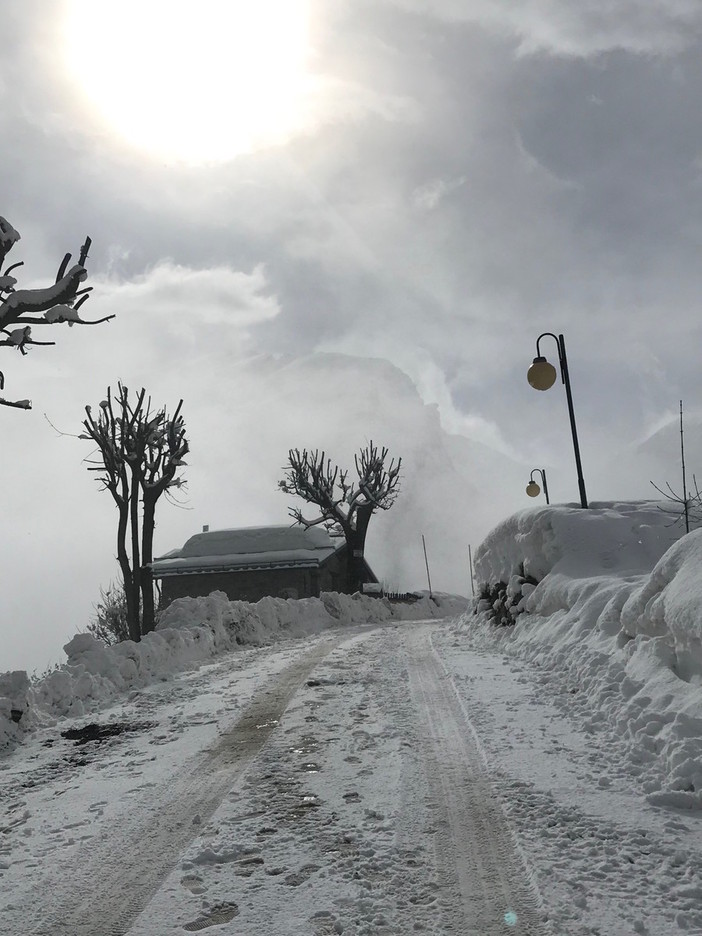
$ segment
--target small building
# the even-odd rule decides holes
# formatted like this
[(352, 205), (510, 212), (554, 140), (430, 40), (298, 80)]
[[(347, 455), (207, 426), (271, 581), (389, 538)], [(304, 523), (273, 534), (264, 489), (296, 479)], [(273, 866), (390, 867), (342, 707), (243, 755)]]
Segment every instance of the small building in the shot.
[[(224, 592), (232, 600), (257, 601), (266, 596), (285, 598), (318, 597), (321, 591), (345, 591), (347, 578), (346, 542), (340, 538), (333, 538), (322, 528), (296, 525), (256, 527), (211, 531), (207, 528), (189, 538), (182, 548), (174, 550), (154, 560), (152, 564), (153, 577), (160, 582), (161, 602), (164, 607), (176, 598), (205, 596), (216, 590)], [(374, 583), (379, 581), (363, 559), (364, 581)]]

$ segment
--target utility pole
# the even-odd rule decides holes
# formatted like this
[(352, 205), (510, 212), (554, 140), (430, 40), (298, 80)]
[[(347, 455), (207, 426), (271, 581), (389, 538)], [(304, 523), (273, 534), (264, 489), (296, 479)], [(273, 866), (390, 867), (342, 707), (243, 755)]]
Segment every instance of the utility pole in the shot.
[(426, 569), (428, 578), (429, 590), (429, 597), (432, 598), (432, 589), (427, 556), (426, 546), (424, 534), (422, 534), (422, 539), (424, 554)]

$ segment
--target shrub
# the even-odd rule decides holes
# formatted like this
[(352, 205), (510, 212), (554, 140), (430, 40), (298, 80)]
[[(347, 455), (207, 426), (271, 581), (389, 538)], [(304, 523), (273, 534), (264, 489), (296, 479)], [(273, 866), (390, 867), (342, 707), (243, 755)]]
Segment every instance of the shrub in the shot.
[(481, 584), (479, 594), (479, 600), (476, 606), (476, 613), (485, 612), (495, 626), (510, 626), (514, 624), (516, 617), (524, 611), (526, 599), (539, 582), (534, 577), (524, 573), (524, 564), (520, 563), (519, 573), (511, 577), (508, 583), (502, 581)]
[(108, 645), (111, 645), (129, 639), (129, 633), (126, 597), (123, 585), (111, 583), (106, 589), (100, 586), (100, 599), (95, 606), (95, 616), (87, 626), (87, 631), (95, 637)]

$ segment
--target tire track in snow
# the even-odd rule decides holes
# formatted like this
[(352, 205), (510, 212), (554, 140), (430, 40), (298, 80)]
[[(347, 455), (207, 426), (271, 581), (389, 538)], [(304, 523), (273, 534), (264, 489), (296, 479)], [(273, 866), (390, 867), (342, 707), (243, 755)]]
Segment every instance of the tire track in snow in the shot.
[(211, 749), (198, 755), (196, 762), (184, 764), (179, 773), (153, 787), (143, 790), (142, 795), (94, 839), (84, 845), (71, 860), (47, 871), (36, 887), (45, 895), (57, 892), (62, 898), (54, 910), (37, 920), (28, 907), (26, 933), (37, 936), (124, 936), (200, 829), (213, 814), (224, 798), (243, 776), (249, 764), (267, 740), (296, 692), (310, 673), (345, 637), (320, 642), (259, 690), (236, 723), (220, 737)]
[(551, 931), (541, 919), (538, 896), (530, 885), (497, 794), (492, 788), (472, 726), (459, 700), (452, 680), (433, 650), (429, 628), (414, 628), (404, 635), (411, 691), (419, 716), (419, 730), (429, 785), (433, 795), (437, 815), (435, 844), (440, 886), (447, 931), (473, 936), (503, 936), (508, 932), (524, 936), (545, 936)]

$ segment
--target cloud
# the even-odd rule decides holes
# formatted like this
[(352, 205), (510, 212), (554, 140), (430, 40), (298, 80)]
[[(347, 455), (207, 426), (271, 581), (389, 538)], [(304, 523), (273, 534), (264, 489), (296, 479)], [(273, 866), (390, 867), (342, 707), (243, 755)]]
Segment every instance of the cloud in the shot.
[(271, 293), (263, 265), (259, 264), (249, 274), (227, 267), (217, 266), (206, 269), (193, 269), (167, 261), (162, 261), (147, 272), (127, 281), (121, 281), (96, 275), (91, 282), (100, 295), (101, 309), (139, 308), (161, 317), (158, 327), (163, 328), (165, 318), (170, 328), (196, 329), (204, 325), (221, 325), (233, 328), (244, 328), (276, 317), (281, 311), (278, 300)]
[[(6, 112), (8, 188), (19, 212), (4, 211), (23, 234), (22, 253), (32, 270), (54, 269), (64, 250), (92, 234), (91, 281), (107, 268), (145, 300), (138, 312), (127, 302), (121, 317), (134, 337), (142, 331), (159, 343), (160, 352), (126, 351), (127, 361), (142, 358), (158, 369), (167, 350), (171, 360), (215, 355), (222, 340), (229, 353), (307, 354), (317, 349), (382, 354), (408, 371), (446, 419), (454, 419), (448, 399), (469, 428), (481, 419), (518, 445), (530, 445), (535, 433), (527, 411), (514, 425), (525, 348), (542, 328), (565, 330), (586, 370), (604, 368), (602, 386), (620, 385), (622, 371), (632, 385), (622, 399), (606, 404), (604, 421), (617, 419), (616, 432), (641, 407), (635, 357), (620, 358), (619, 336), (623, 328), (635, 329), (642, 345), (655, 341), (662, 364), (674, 353), (675, 338), (658, 327), (662, 309), (675, 309), (676, 326), (686, 335), (701, 285), (694, 263), (698, 221), (691, 189), (698, 173), (683, 166), (702, 150), (694, 122), (687, 119), (702, 86), (698, 68), (684, 56), (666, 68), (623, 53), (578, 63), (541, 56), (514, 59), (514, 41), (430, 17), (408, 17), (392, 4), (360, 9), (344, 4), (326, 8), (315, 33), (316, 69), (328, 79), (327, 119), (284, 146), (202, 172), (141, 162), (89, 137), (79, 121), (44, 122), (43, 114), (71, 104), (46, 83), (51, 74), (47, 24), (28, 45), (14, 44), (6, 70), (21, 68), (33, 78), (22, 88), (22, 110)], [(443, 376), (450, 393), (440, 403), (414, 363), (417, 347)], [(155, 272), (160, 267), (184, 294), (151, 332), (145, 317), (172, 299)], [(223, 272), (261, 269), (266, 286), (252, 293)], [(562, 21), (593, 31), (580, 7), (564, 5)], [(87, 306), (102, 314), (115, 308), (108, 285)], [(521, 7), (489, 4), (494, 16), (516, 23)], [(651, 37), (661, 19), (684, 20), (684, 9), (652, 13)], [(459, 5), (457, 15), (486, 16), (487, 5)], [(15, 12), (15, 35), (26, 34), (32, 16)], [(207, 285), (182, 271), (214, 271)], [(548, 7), (531, 3), (525, 7), (536, 20)], [(43, 79), (37, 50), (45, 50)], [(683, 361), (676, 373), (693, 373)], [(29, 175), (23, 153), (32, 153)]]
[(412, 193), (411, 199), (416, 208), (423, 211), (430, 211), (436, 208), (439, 203), (448, 195), (466, 183), (466, 177), (462, 176), (452, 180), (439, 179), (441, 178), (433, 179), (417, 187)]
[(589, 0), (525, 0), (496, 3), (490, 0), (393, 0), (400, 8), (453, 22), (464, 22), (476, 24), (502, 35), (514, 37), (518, 42), (518, 50), (522, 55), (543, 52), (561, 56), (589, 56), (622, 48), (637, 53), (673, 54), (690, 45), (702, 22), (702, 12), (695, 0), (677, 0), (643, 3), (638, 0)]
[[(66, 618), (83, 622), (100, 584), (113, 574), (112, 507), (94, 490), (76, 440), (55, 438), (42, 413), (63, 429), (76, 432), (86, 402), (95, 405), (118, 378), (171, 405), (181, 398), (198, 457), (190, 472), (190, 510), (165, 512), (158, 532), (164, 549), (180, 543), (200, 524), (278, 522), (286, 511), (274, 484), (287, 446), (305, 438), (350, 458), (357, 438), (380, 431), (410, 462), (429, 466), (407, 481), (407, 512), (388, 514), (376, 528), (394, 548), (397, 575), (414, 576), (414, 554), (401, 547), (434, 518), (431, 539), (451, 541), (440, 562), (452, 582), (462, 542), (521, 502), (525, 480), (516, 468), (494, 496), (480, 496), (478, 521), (473, 490), (488, 490), (494, 469), (479, 445), (499, 448), (501, 469), (515, 451), (529, 467), (546, 466), (554, 500), (575, 500), (572, 446), (563, 388), (537, 395), (524, 380), (540, 332), (565, 333), (588, 492), (606, 498), (611, 473), (594, 469), (677, 404), (699, 395), (699, 298), (702, 294), (700, 180), (702, 71), (698, 3), (465, 2), (316, 3), (313, 63), (318, 79), (315, 119), (286, 143), (222, 164), (197, 167), (147, 160), (96, 130), (60, 76), (55, 16), (36, 0), (27, 0), (7, 12), (0, 80), (8, 90), (0, 118), (5, 200), (0, 211), (23, 235), (11, 259), (23, 259), (22, 286), (50, 282), (66, 249), (74, 252), (91, 235), (89, 316), (118, 315), (108, 326), (50, 330), (58, 346), (2, 357), (8, 394), (35, 400), (31, 414), (2, 414), (11, 519), (2, 557), (16, 597), (8, 621), (35, 589), (31, 569), (40, 561), (55, 591), (82, 593)], [(87, 504), (96, 515), (84, 532), (83, 560), (69, 562), (70, 528)], [(451, 463), (443, 484), (469, 493), (448, 507), (431, 499), (438, 465)], [(26, 602), (22, 626), (33, 626), (46, 611)]]

